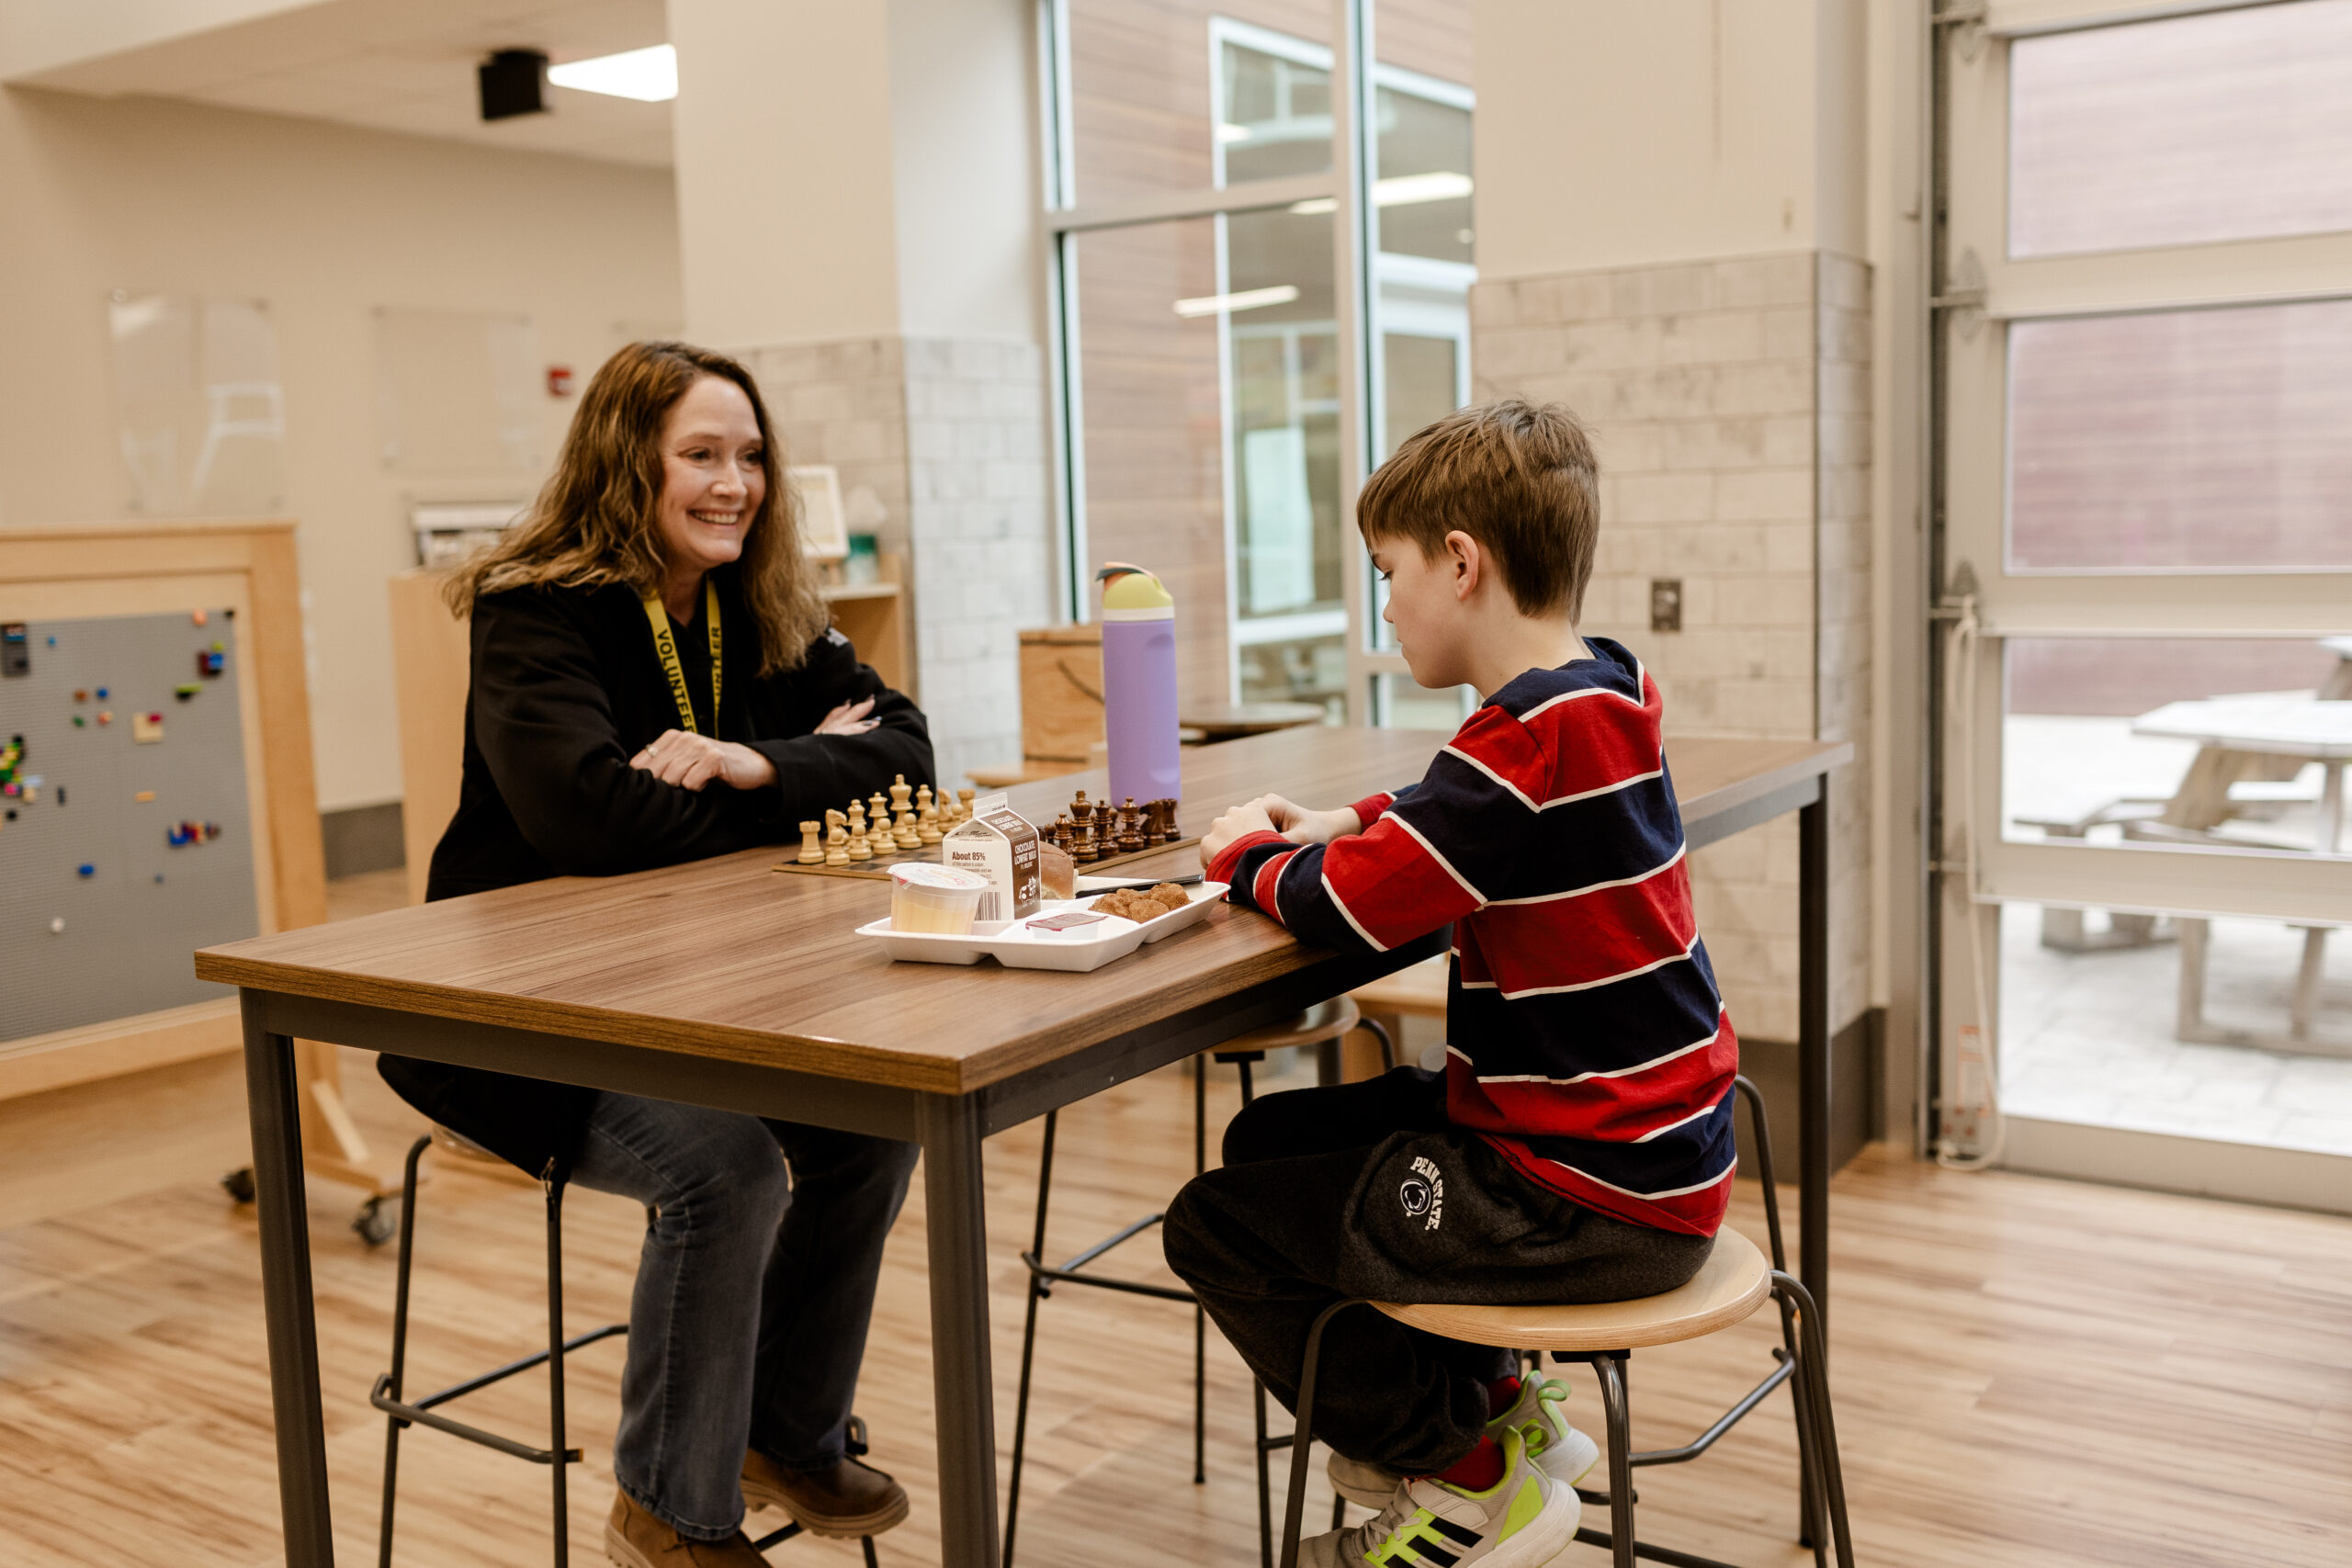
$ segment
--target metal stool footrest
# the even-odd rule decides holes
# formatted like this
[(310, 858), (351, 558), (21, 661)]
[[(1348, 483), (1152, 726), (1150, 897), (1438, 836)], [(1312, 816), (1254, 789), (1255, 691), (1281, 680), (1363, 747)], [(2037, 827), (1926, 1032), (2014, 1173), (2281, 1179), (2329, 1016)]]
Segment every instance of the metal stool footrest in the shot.
[[(380, 1374), (370, 1394), (370, 1404), (404, 1424), (423, 1425), (535, 1463), (553, 1463), (552, 1450), (535, 1448), (432, 1412), (435, 1408), (548, 1361), (550, 1353), (544, 1349), (413, 1402), (403, 1402), (391, 1395), (392, 1374)], [(627, 1335), (628, 1325), (619, 1322), (576, 1336), (563, 1342), (565, 1355), (605, 1338)], [(582, 1451), (575, 1447), (564, 1450), (565, 1463), (580, 1463)]]
[[(751, 1542), (753, 1550), (763, 1554), (770, 1548), (804, 1532), (804, 1528), (796, 1520), (779, 1529), (755, 1540)], [(859, 1537), (866, 1568), (878, 1568), (876, 1548), (872, 1537)]]

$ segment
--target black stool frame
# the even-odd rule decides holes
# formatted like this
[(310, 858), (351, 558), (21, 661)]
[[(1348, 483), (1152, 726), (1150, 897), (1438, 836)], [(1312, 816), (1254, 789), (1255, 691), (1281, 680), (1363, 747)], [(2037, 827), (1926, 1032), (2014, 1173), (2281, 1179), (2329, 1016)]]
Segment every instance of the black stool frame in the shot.
[[(401, 1399), (408, 1327), (415, 1206), (420, 1160), (434, 1141), (429, 1134), (415, 1140), (405, 1159), (400, 1216), (391, 1369), (376, 1380), (369, 1403), (388, 1416), (378, 1568), (391, 1568), (400, 1433), (410, 1425), (424, 1426), (529, 1462), (551, 1467), (553, 1560), (555, 1568), (568, 1568), (567, 1466), (582, 1461), (582, 1450), (567, 1446), (563, 1356), (593, 1343), (628, 1334), (627, 1323), (609, 1324), (566, 1339), (562, 1336), (561, 1209), (565, 1182), (553, 1177), (553, 1162), (540, 1179), (547, 1207), (548, 1348), (408, 1403)], [(434, 1412), (438, 1407), (544, 1363), (550, 1367), (550, 1442), (543, 1450)], [(796, 1520), (752, 1543), (760, 1552), (803, 1531)], [(864, 1422), (853, 1415), (846, 1451), (854, 1456), (867, 1452)], [(867, 1568), (877, 1567), (871, 1536), (861, 1538)]]
[[(1677, 1449), (1635, 1452), (1631, 1450), (1627, 1350), (1555, 1354), (1555, 1361), (1581, 1361), (1592, 1367), (1600, 1389), (1608, 1443), (1611, 1490), (1604, 1494), (1576, 1488), (1580, 1501), (1611, 1507), (1611, 1531), (1579, 1528), (1575, 1540), (1611, 1550), (1613, 1568), (1632, 1568), (1639, 1558), (1686, 1568), (1735, 1568), (1717, 1560), (1640, 1541), (1634, 1531), (1635, 1467), (1686, 1462), (1702, 1453), (1784, 1382), (1791, 1383), (1800, 1452), (1801, 1541), (1812, 1549), (1817, 1568), (1826, 1568), (1819, 1520), (1827, 1517), (1839, 1568), (1853, 1568), (1850, 1532), (1827, 1382), (1826, 1344), (1819, 1309), (1805, 1287), (1786, 1270), (1769, 1134), (1761, 1095), (1743, 1075), (1734, 1084), (1748, 1108), (1763, 1191), (1771, 1262), (1771, 1291), (1779, 1304), (1782, 1332), (1774, 1369), (1698, 1438)], [(1296, 1568), (1304, 1507), (1310, 1431), (1322, 1338), (1327, 1324), (1347, 1308), (1372, 1305), (1367, 1298), (1351, 1298), (1327, 1306), (1311, 1325), (1302, 1375), (1283, 1536), (1281, 1568)]]
[[(1205, 1483), (1205, 1314), (1192, 1291), (1086, 1274), (1086, 1267), (1164, 1220), (1164, 1210), (1141, 1219), (1054, 1268), (1043, 1262), (1058, 1112), (1046, 1115), (1033, 1247), (1020, 1256), (1030, 1275), (1001, 1568), (1012, 1568), (1039, 1303), (1058, 1282), (1195, 1305), (1194, 1485)], [(1253, 1378), (1255, 1433), (1261, 1568), (1273, 1568), (1270, 1456), (1292, 1445), (1291, 1434), (1270, 1434), (1264, 1385)], [(1194, 1057), (1195, 1175), (1205, 1172), (1206, 1058), (1238, 1066), (1242, 1107), (1254, 1100), (1253, 1065), (1264, 1060), (1264, 1051), (1210, 1052)], [(1385, 1023), (1365, 1016), (1355, 1026), (1372, 1033), (1380, 1044), (1385, 1069), (1396, 1066), (1396, 1044)], [(1339, 1041), (1326, 1042), (1318, 1063), (1318, 1082), (1339, 1082)]]

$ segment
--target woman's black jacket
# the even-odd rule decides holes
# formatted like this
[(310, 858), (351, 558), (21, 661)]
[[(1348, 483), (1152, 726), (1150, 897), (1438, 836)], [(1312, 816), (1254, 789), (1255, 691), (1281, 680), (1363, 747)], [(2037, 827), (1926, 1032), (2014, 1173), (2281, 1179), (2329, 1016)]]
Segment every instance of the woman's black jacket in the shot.
[[(797, 822), (887, 788), (901, 773), (910, 785), (936, 782), (925, 720), (911, 700), (887, 688), (837, 630), (815, 639), (799, 669), (762, 677), (758, 632), (729, 568), (712, 574), (721, 603), (723, 679), (718, 738), (749, 745), (775, 763), (776, 784), (745, 792), (717, 782), (693, 793), (628, 767), (631, 756), (681, 721), (640, 600), (627, 586), (526, 588), (481, 597), (473, 609), (461, 800), (432, 858), (427, 899), (436, 900), (563, 875), (606, 875), (687, 862), (797, 837)], [(387, 1055), (379, 1072), (413, 1107), (534, 1174), (569, 1168), (595, 1090)], [(701, 733), (710, 734), (708, 636), (700, 607), (694, 624), (673, 632)], [(858, 737), (812, 733), (835, 705), (871, 697), (878, 727)]]

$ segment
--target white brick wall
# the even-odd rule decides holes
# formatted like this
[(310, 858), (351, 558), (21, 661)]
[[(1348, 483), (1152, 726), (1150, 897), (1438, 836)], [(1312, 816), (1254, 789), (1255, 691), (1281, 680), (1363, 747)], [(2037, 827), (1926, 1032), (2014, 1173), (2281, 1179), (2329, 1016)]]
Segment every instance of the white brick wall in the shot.
[(831, 463), (839, 468), (845, 498), (866, 489), (885, 513), (876, 530), (884, 547), (909, 552), (915, 680), (944, 781), (958, 781), (973, 767), (1007, 765), (1021, 756), (1016, 632), (1053, 620), (1042, 356), (1035, 345), (978, 341), (887, 337), (743, 350), (795, 463)]
[[(1567, 403), (1592, 428), (1602, 464), (1602, 536), (1583, 625), (1632, 647), (1661, 681), (1669, 733), (1868, 740), (1869, 272), (1849, 257), (1804, 253), (1480, 284), (1471, 297), (1477, 398), (1517, 395)], [(1738, 1029), (1757, 1038), (1795, 1038), (1797, 829), (1792, 817), (1703, 851), (1691, 860), (1701, 925)], [(1868, 756), (1832, 783), (1832, 1027), (1844, 1026), (1868, 1003)], [(1648, 631), (1649, 581), (1679, 577), (1684, 590), (1681, 633)]]

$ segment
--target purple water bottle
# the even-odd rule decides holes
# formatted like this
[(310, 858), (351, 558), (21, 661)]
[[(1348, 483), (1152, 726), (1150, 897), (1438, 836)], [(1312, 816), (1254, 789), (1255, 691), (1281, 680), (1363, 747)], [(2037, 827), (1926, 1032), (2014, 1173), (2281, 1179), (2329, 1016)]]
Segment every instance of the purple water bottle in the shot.
[(1102, 659), (1110, 800), (1114, 803), (1129, 798), (1139, 802), (1181, 796), (1181, 777), (1173, 598), (1153, 574), (1138, 567), (1113, 561), (1097, 575), (1103, 588), (1102, 613)]

